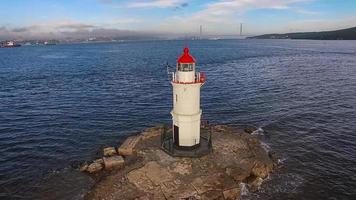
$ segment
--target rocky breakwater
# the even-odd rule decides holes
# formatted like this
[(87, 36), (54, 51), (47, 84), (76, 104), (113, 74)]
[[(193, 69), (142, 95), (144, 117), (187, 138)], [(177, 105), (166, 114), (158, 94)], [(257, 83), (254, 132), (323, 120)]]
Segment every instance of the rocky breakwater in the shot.
[(96, 160), (90, 164), (82, 166), (81, 170), (90, 173), (102, 173), (111, 169), (111, 173), (100, 180), (91, 190), (86, 196), (86, 199), (205, 199), (239, 199), (241, 194), (241, 185), (247, 185), (251, 191), (256, 191), (262, 182), (273, 169), (276, 165), (275, 159), (262, 146), (259, 140), (254, 136), (242, 130), (223, 125), (208, 127), (212, 129), (213, 152), (208, 155), (198, 158), (194, 158), (172, 157), (160, 149), (160, 137), (163, 127), (156, 127), (145, 130), (143, 133), (130, 137), (118, 148), (108, 148), (104, 149), (104, 158)]

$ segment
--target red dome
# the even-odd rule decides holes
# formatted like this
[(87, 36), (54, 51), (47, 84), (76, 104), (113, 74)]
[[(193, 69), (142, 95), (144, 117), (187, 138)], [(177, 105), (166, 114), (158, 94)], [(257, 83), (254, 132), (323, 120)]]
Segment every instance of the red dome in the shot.
[(185, 47), (183, 52), (184, 52), (179, 58), (177, 61), (179, 63), (194, 63), (196, 62), (194, 57), (189, 54), (189, 48)]

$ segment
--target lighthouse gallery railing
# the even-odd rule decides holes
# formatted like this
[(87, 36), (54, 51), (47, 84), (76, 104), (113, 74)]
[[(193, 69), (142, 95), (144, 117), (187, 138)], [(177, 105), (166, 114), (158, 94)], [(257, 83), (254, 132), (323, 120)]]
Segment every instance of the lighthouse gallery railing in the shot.
[(194, 82), (179, 82), (178, 78), (178, 74), (176, 72), (172, 72), (172, 82), (174, 83), (189, 84), (201, 83), (205, 83), (206, 79), (206, 76), (204, 72), (199, 72), (195, 73), (195, 78)]

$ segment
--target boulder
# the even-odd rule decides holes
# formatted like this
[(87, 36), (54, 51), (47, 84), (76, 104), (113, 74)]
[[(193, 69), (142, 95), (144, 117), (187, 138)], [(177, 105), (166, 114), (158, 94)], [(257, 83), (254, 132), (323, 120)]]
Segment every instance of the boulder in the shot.
[(127, 138), (124, 142), (118, 149), (119, 154), (125, 156), (129, 156), (134, 155), (136, 154), (136, 150), (135, 148), (138, 142), (139, 142), (141, 138), (138, 134), (138, 136), (132, 136)]
[(105, 157), (109, 157), (114, 155), (118, 155), (117, 154), (115, 147), (108, 147), (103, 149), (103, 154)]
[(79, 171), (83, 172), (86, 171), (87, 171), (89, 165), (86, 163), (85, 163), (79, 167)]
[(103, 165), (102, 164), (97, 162), (95, 162), (91, 163), (87, 168), (86, 171), (90, 173), (95, 173), (101, 171), (103, 169)]
[(103, 160), (104, 159), (100, 158), (93, 161), (95, 163), (103, 164)]
[(122, 156), (112, 156), (110, 157), (104, 157), (103, 159), (104, 165), (106, 170), (110, 170), (116, 168), (116, 169), (118, 168), (122, 168), (124, 165), (124, 160)]
[(257, 130), (257, 128), (253, 126), (248, 126), (244, 128), (244, 132), (248, 133), (249, 134), (250, 134)]

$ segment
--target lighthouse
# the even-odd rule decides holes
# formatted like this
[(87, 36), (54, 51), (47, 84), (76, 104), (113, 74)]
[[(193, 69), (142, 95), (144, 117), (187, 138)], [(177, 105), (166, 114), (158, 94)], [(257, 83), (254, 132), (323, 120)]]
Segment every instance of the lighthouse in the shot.
[(205, 74), (201, 72), (196, 72), (196, 61), (194, 57), (190, 55), (189, 48), (185, 47), (183, 51), (183, 54), (178, 58), (176, 66), (176, 71), (172, 73), (172, 79), (171, 83), (173, 87), (173, 108), (171, 112), (172, 118), (172, 125), (174, 146), (183, 149), (193, 149), (200, 146), (200, 128), (202, 111), (200, 105), (200, 90), (205, 81)]

